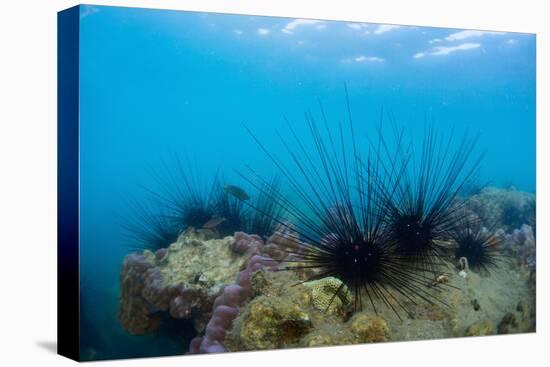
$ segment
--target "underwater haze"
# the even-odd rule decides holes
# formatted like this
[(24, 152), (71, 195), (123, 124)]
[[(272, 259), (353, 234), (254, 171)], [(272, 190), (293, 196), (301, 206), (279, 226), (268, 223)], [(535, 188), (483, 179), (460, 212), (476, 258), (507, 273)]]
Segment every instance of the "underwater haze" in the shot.
[(147, 335), (131, 335), (121, 326), (118, 317), (121, 263), (133, 249), (124, 230), (125, 219), (133, 216), (131, 203), (149, 200), (152, 192), (163, 190), (162, 173), (179, 159), (192, 178), (206, 187), (217, 173), (223, 174), (224, 183), (247, 189), (250, 185), (237, 174), (251, 168), (260, 176), (267, 177), (280, 173), (247, 130), (280, 159), (288, 156), (276, 132), (292, 141), (289, 124), (298, 136), (311, 136), (304, 114), (321, 117), (320, 104), (326, 114), (329, 128), (336, 132), (348, 118), (346, 92), (358, 141), (367, 147), (369, 138), (376, 136), (381, 118), (387, 125), (403, 127), (409, 139), (422, 139), (427, 123), (446, 136), (456, 134), (452, 144), (457, 147), (464, 132), (479, 133), (474, 154), (484, 154), (476, 182), (485, 186), (535, 194), (536, 185), (535, 154), (536, 126), (536, 35), (499, 31), (471, 30), (238, 15), (94, 6), (80, 6), (80, 236), (82, 353), (85, 360), (184, 354), (196, 333), (191, 322), (182, 319)]

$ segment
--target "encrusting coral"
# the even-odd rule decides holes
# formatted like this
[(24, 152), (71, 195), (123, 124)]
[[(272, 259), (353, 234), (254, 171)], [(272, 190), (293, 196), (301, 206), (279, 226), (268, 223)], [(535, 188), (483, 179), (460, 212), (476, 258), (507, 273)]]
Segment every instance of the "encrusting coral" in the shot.
[(304, 283), (305, 286), (311, 289), (312, 304), (317, 310), (332, 313), (337, 313), (342, 310), (342, 308), (350, 304), (352, 296), (346, 286), (338, 279), (334, 277), (327, 277), (317, 280)]

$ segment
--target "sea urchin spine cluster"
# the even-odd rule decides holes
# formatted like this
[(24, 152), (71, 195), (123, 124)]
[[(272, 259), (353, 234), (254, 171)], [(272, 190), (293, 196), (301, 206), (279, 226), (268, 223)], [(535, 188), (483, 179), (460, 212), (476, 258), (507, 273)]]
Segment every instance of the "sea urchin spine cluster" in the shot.
[[(331, 130), (321, 105), (321, 124), (317, 123), (311, 114), (306, 115), (312, 146), (296, 133), (291, 124), (286, 124), (292, 137), (291, 141), (279, 135), (289, 157), (283, 160), (271, 152), (249, 128), (245, 128), (282, 175), (288, 188), (299, 201), (288, 199), (279, 193), (271, 194), (262, 187), (267, 182), (252, 171), (240, 175), (260, 192), (268, 196), (281, 207), (284, 215), (293, 223), (297, 239), (305, 242), (300, 251), (292, 252), (286, 261), (286, 270), (310, 270), (312, 274), (306, 281), (332, 276), (339, 279), (353, 293), (355, 309), (362, 309), (365, 297), (375, 313), (380, 306), (390, 307), (399, 317), (401, 310), (408, 314), (408, 304), (422, 302), (445, 303), (439, 292), (449, 284), (433, 287), (433, 282), (444, 263), (451, 258), (453, 234), (460, 225), (462, 201), (458, 194), (476, 171), (482, 158), (471, 160), (477, 140), (465, 135), (456, 150), (452, 150), (452, 134), (448, 141), (440, 139), (431, 127), (427, 129), (418, 163), (410, 146), (405, 146), (402, 131), (396, 134), (395, 146), (390, 147), (382, 132), (382, 121), (378, 128), (378, 142), (360, 146), (356, 138), (347, 97), (348, 126), (339, 123), (337, 131)], [(366, 145), (369, 151), (364, 155), (360, 149)], [(281, 225), (288, 225), (279, 219)]]

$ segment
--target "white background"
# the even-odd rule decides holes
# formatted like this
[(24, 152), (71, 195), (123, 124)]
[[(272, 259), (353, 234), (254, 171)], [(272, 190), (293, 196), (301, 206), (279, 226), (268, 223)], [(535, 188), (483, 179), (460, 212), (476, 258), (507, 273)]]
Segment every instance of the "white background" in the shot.
[[(71, 0), (4, 1), (0, 5), (0, 280), (0, 366), (19, 366), (67, 365), (75, 363), (54, 354), (56, 337), (56, 11), (78, 4)], [(478, 338), (468, 338), (272, 352), (241, 353), (225, 355), (100, 362), (93, 365), (182, 366), (306, 365), (311, 366), (440, 366), (515, 366), (550, 365), (550, 345), (548, 295), (548, 244), (548, 170), (549, 134), (545, 123), (548, 119), (548, 62), (544, 57), (550, 48), (549, 11), (545, 9), (546, 1), (440, 0), (365, 0), (359, 1), (257, 0), (104, 1), (96, 0), (94, 4), (133, 6), (331, 19), (529, 32), (537, 34), (537, 179), (538, 241), (537, 334)]]

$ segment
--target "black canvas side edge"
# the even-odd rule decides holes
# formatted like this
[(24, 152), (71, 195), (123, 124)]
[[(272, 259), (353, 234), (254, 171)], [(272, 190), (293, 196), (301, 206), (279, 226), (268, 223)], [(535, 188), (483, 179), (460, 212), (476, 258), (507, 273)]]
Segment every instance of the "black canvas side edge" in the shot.
[(58, 100), (57, 104), (58, 114), (58, 153), (57, 159), (58, 167), (57, 177), (58, 181), (57, 192), (58, 196), (57, 229), (58, 233), (57, 254), (57, 347), (58, 354), (79, 361), (79, 177), (79, 37), (80, 7), (76, 6), (58, 13), (58, 39), (57, 64)]

